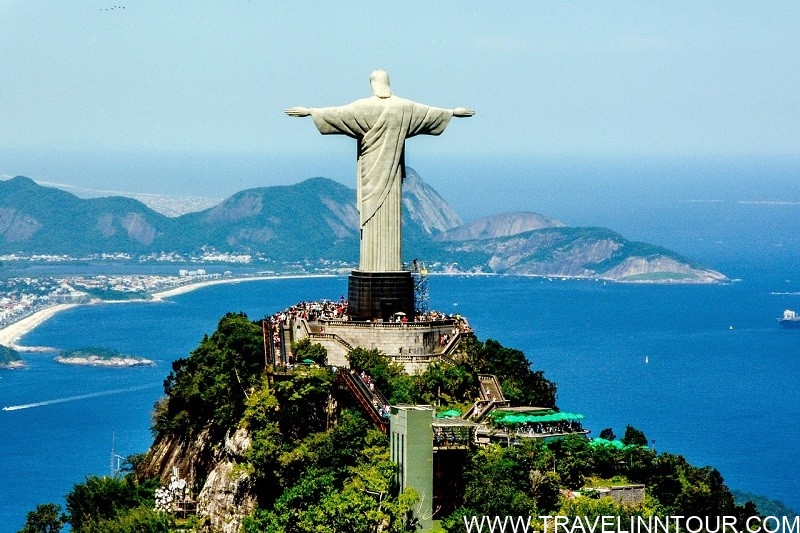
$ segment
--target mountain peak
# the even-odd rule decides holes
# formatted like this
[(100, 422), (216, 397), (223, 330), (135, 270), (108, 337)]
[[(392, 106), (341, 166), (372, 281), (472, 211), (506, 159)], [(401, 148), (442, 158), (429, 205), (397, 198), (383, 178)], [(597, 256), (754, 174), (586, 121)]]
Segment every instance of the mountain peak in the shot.
[(35, 181), (25, 176), (16, 176), (5, 181), (8, 187), (23, 188), (29, 188), (40, 187)]
[(469, 223), (445, 232), (436, 238), (441, 241), (461, 241), (477, 239), (485, 239), (506, 237), (540, 229), (565, 226), (562, 222), (536, 213), (528, 212), (507, 212), (481, 218)]
[(425, 233), (430, 234), (446, 231), (459, 226), (463, 223), (460, 217), (434, 189), (425, 183), (414, 169), (406, 166), (406, 174), (403, 186), (403, 204), (411, 220), (419, 225)]

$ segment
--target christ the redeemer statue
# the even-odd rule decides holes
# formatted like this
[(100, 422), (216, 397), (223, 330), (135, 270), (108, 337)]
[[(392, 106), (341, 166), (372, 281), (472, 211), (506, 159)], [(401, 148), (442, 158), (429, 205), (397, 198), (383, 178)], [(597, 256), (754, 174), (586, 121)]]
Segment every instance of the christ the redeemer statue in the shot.
[(442, 133), (452, 117), (469, 117), (475, 113), (467, 108), (444, 109), (421, 104), (394, 96), (390, 88), (388, 74), (382, 70), (375, 70), (370, 78), (373, 96), (339, 107), (311, 108), (293, 107), (286, 110), (286, 115), (303, 117), (310, 115), (321, 134), (343, 134), (358, 140), (357, 189), (357, 205), (360, 215), (360, 255), (359, 270), (363, 272), (392, 272), (401, 270), (401, 186), (405, 173), (404, 149), (406, 139), (420, 134), (437, 135)]

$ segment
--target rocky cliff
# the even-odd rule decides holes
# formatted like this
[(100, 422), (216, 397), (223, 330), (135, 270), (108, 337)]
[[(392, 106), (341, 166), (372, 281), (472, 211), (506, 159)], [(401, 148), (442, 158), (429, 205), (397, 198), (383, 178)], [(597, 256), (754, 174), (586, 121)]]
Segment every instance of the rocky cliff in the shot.
[(212, 439), (208, 431), (204, 431), (194, 438), (166, 435), (155, 442), (137, 469), (137, 474), (143, 478), (159, 478), (165, 486), (169, 482), (171, 474), (176, 470), (180, 478), (187, 480), (191, 494), (196, 495), (196, 504), (197, 515), (208, 529), (217, 533), (240, 533), (243, 518), (253, 513), (256, 507), (256, 500), (253, 494), (249, 476), (246, 470), (238, 467), (242, 462), (244, 453), (250, 446), (250, 437), (244, 429), (240, 429), (220, 442)]

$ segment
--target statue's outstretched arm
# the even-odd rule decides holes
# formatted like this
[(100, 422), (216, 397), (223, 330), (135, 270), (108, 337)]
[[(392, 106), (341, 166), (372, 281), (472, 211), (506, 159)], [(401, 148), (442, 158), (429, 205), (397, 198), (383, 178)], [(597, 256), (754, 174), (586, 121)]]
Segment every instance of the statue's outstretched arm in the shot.
[(305, 107), (298, 106), (296, 107), (286, 108), (285, 112), (288, 116), (301, 117), (309, 116), (311, 113), (310, 109)]
[(474, 115), (475, 113), (476, 112), (468, 108), (463, 107), (459, 107), (454, 109), (453, 110), (453, 116), (458, 117), (470, 117)]

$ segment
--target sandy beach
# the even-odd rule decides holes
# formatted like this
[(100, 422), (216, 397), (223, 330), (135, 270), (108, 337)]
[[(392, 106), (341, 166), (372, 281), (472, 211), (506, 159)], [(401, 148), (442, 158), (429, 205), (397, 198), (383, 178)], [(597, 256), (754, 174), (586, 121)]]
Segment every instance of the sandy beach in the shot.
[[(51, 349), (44, 347), (19, 346), (18, 341), (25, 335), (59, 312), (75, 307), (82, 304), (58, 304), (38, 311), (12, 324), (0, 329), (0, 344), (14, 349), (18, 351), (48, 351)], [(161, 291), (152, 294), (152, 300), (138, 300), (144, 302), (163, 301), (169, 298), (213, 285), (240, 283), (254, 281), (274, 280), (278, 279), (335, 277), (334, 275), (320, 274), (318, 275), (301, 275), (283, 276), (277, 275), (263, 276), (222, 278), (187, 284)], [(129, 303), (133, 300), (126, 300), (110, 302), (96, 300), (91, 304), (104, 303)]]
[(284, 276), (280, 275), (241, 277), (221, 278), (183, 285), (162, 291), (151, 294), (153, 301), (163, 300), (175, 296), (183, 294), (202, 288), (214, 285), (223, 284), (241, 283), (245, 282), (284, 279), (309, 278), (336, 277), (331, 274), (317, 274), (315, 275), (294, 275)]
[(75, 307), (80, 304), (59, 304), (38, 311), (0, 330), (0, 344), (14, 349), (20, 351), (39, 351), (43, 348), (19, 346), (17, 343), (23, 336), (59, 312)]

